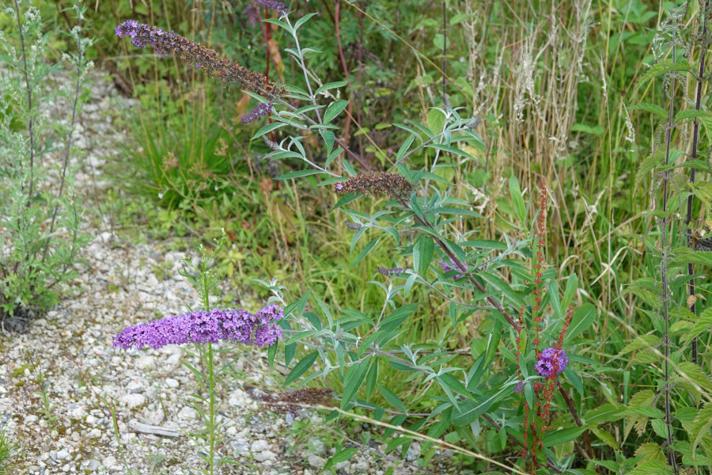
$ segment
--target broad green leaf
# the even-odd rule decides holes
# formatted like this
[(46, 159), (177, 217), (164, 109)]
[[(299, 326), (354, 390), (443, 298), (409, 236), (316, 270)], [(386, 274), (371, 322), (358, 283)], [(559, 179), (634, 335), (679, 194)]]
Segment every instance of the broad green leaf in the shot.
[(699, 251), (695, 251), (686, 247), (682, 247), (674, 249), (672, 263), (677, 264), (686, 264), (690, 263), (707, 267), (712, 267), (712, 252)]
[(665, 423), (662, 419), (653, 419), (651, 422), (651, 426), (658, 437), (665, 439), (667, 438), (667, 427)]
[(308, 370), (309, 370), (315, 361), (319, 353), (315, 351), (308, 354), (299, 361), (292, 370), (287, 376), (285, 380), (285, 385), (289, 385), (296, 380), (303, 374)]
[(430, 148), (438, 150), (442, 152), (450, 153), (454, 155), (462, 157), (468, 159), (473, 159), (474, 157), (470, 154), (464, 150), (452, 146), (441, 144), (431, 144), (426, 148)]
[(638, 82), (641, 85), (661, 75), (673, 72), (685, 72), (690, 71), (690, 65), (686, 62), (674, 62), (670, 60), (662, 60), (653, 65), (646, 73), (641, 76)]
[(695, 318), (693, 322), (681, 321), (672, 326), (678, 327), (675, 332), (677, 334), (682, 332), (681, 341), (686, 344), (695, 338), (712, 329), (712, 306), (711, 306), (700, 313), (699, 317)]
[(405, 157), (409, 150), (415, 140), (415, 135), (411, 135), (407, 137), (399, 149), (396, 155), (396, 161), (399, 162)]
[(682, 362), (677, 364), (675, 371), (675, 381), (685, 384), (693, 384), (698, 387), (693, 386), (695, 391), (703, 392), (712, 392), (712, 380), (706, 372), (699, 366), (692, 362)]
[(354, 266), (358, 264), (380, 243), (381, 239), (379, 238), (374, 238), (365, 245), (364, 247), (356, 257), (352, 263)]
[(398, 308), (381, 322), (379, 329), (388, 332), (395, 330), (401, 326), (405, 320), (417, 310), (418, 306), (417, 304), (407, 304)]
[(570, 427), (546, 433), (543, 438), (544, 447), (553, 447), (557, 445), (577, 439), (586, 429), (585, 427)]
[(348, 82), (344, 80), (340, 81), (339, 81), (327, 83), (321, 86), (315, 91), (315, 95), (318, 95), (332, 89), (337, 89), (345, 86), (349, 83)]
[(302, 26), (307, 22), (314, 16), (318, 14), (316, 13), (308, 13), (296, 21), (293, 28), (295, 32)]
[(512, 303), (518, 307), (524, 306), (525, 304), (524, 300), (521, 295), (512, 289), (509, 283), (493, 273), (487, 272), (482, 272), (478, 275), (499, 293), (500, 292), (506, 296)]
[(651, 335), (642, 335), (637, 337), (632, 341), (625, 346), (617, 355), (622, 356), (634, 351), (637, 351), (643, 349), (656, 348), (660, 343), (660, 336), (649, 334)]
[(441, 109), (435, 108), (431, 108), (427, 115), (427, 123), (431, 133), (435, 135), (439, 134), (442, 132), (445, 125), (446, 119), (445, 115)]
[(654, 443), (644, 443), (639, 446), (635, 453), (639, 460), (634, 470), (630, 471), (628, 475), (632, 474), (639, 475), (667, 475), (672, 473), (672, 470), (667, 463), (666, 457), (660, 446)]
[(286, 123), (282, 122), (273, 122), (273, 123), (262, 126), (253, 136), (251, 140), (255, 140), (278, 129), (287, 125)]
[(712, 203), (712, 183), (708, 182), (697, 182), (690, 185), (692, 189), (693, 194), (706, 206), (704, 207), (709, 207)]
[(517, 217), (522, 225), (525, 225), (527, 221), (527, 213), (526, 206), (519, 183), (516, 176), (512, 175), (509, 180), (509, 189), (513, 207)]
[(434, 247), (434, 243), (433, 239), (425, 235), (418, 236), (418, 238), (413, 248), (413, 261), (417, 272), (422, 275), (425, 276), (433, 257)]
[(615, 450), (619, 450), (619, 444), (611, 433), (607, 431), (597, 427), (593, 427), (591, 430), (597, 437), (610, 447)]
[(325, 471), (333, 468), (340, 463), (349, 460), (355, 454), (358, 452), (358, 448), (348, 448), (342, 450), (338, 452), (333, 456), (329, 458), (324, 467)]
[(604, 131), (603, 127), (599, 125), (590, 125), (579, 123), (577, 123), (572, 126), (571, 130), (574, 132), (578, 132), (590, 135), (597, 136), (597, 137), (603, 135)]
[(461, 426), (469, 425), (478, 418), (496, 403), (500, 401), (512, 393), (516, 381), (510, 381), (499, 389), (492, 390), (475, 399), (463, 401), (459, 403), (459, 410), (453, 410), (452, 421), (454, 425)]
[(652, 114), (661, 120), (665, 120), (667, 117), (667, 112), (664, 108), (659, 105), (650, 103), (639, 103), (631, 106), (630, 110), (638, 110), (648, 112)]
[(329, 105), (326, 110), (324, 114), (323, 123), (329, 123), (339, 115), (348, 105), (348, 101), (344, 100), (337, 100)]
[(341, 408), (344, 409), (348, 407), (351, 400), (355, 395), (363, 382), (370, 363), (367, 359), (350, 367), (347, 372), (345, 378), (344, 388), (341, 401)]
[(371, 397), (376, 386), (378, 378), (378, 374), (379, 358), (375, 357), (370, 359), (370, 363), (366, 379), (366, 389), (365, 393), (367, 398)]
[(395, 409), (404, 414), (408, 413), (407, 408), (403, 402), (392, 392), (383, 385), (379, 385), (378, 390), (386, 401)]

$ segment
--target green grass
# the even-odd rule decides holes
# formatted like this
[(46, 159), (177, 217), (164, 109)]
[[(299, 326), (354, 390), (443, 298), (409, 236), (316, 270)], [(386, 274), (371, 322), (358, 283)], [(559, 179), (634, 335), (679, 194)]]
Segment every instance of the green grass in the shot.
[(0, 430), (0, 475), (4, 475), (12, 473), (8, 470), (12, 467), (10, 465), (14, 450), (13, 445), (11, 441), (4, 431)]

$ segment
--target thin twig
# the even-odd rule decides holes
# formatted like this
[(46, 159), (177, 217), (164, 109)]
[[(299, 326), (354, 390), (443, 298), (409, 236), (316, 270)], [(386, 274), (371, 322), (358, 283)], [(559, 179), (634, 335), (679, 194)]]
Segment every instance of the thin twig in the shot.
[[(71, 118), (70, 123), (70, 127), (65, 138), (64, 148), (62, 160), (62, 169), (58, 191), (56, 196), (58, 200), (63, 196), (71, 148), (73, 143), (73, 136), (77, 120), (79, 104), (79, 98), (81, 90), (81, 83), (83, 75), (82, 71), (84, 56), (83, 50), (80, 44), (79, 49), (80, 58), (78, 58), (77, 69), (77, 75), (74, 87), (74, 93)], [(52, 214), (49, 230), (50, 236), (55, 228), (59, 205), (55, 204)], [(49, 248), (49, 240), (48, 240), (43, 251), (42, 263), (44, 262)]]
[[(341, 39), (341, 4), (340, 0), (335, 0), (334, 22), (335, 30), (335, 34), (337, 45), (338, 55), (345, 81), (349, 79), (350, 74), (346, 60)], [(348, 143), (350, 139), (350, 132), (352, 119), (353, 101), (349, 99), (346, 114), (347, 119), (343, 130), (342, 137), (343, 143)]]
[(447, 9), (447, 0), (442, 0), (441, 9), (442, 7), (442, 28), (443, 42), (441, 63), (442, 77), (442, 97), (443, 105), (447, 105), (447, 45), (448, 37), (447, 24), (448, 20)]

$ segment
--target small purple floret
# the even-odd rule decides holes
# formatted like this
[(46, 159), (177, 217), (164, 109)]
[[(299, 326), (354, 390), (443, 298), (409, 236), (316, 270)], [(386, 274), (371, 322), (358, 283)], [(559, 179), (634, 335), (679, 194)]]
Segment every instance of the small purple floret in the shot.
[(465, 277), (465, 274), (461, 272), (459, 268), (450, 261), (450, 262), (444, 260), (440, 260), (440, 266), (442, 270), (446, 273), (458, 271), (453, 275), (453, 280), (459, 280)]
[(130, 19), (116, 26), (115, 31), (116, 36), (122, 38), (128, 36), (134, 38), (138, 30), (140, 24), (136, 20)]
[(550, 347), (543, 350), (540, 355), (535, 366), (536, 371), (542, 376), (547, 377), (553, 377), (563, 372), (569, 364), (569, 358), (564, 350)]
[(272, 324), (270, 325), (263, 325), (258, 327), (255, 333), (255, 342), (258, 346), (262, 347), (266, 346), (270, 346), (276, 342), (282, 335), (281, 328), (276, 325)]
[(176, 316), (170, 316), (159, 320), (127, 327), (114, 338), (113, 346), (124, 349), (136, 348), (141, 349), (149, 347), (154, 349), (173, 344), (202, 343), (215, 343), (222, 340), (234, 341), (247, 344), (255, 344), (260, 347), (275, 343), (281, 336), (281, 329), (274, 323), (285, 316), (281, 307), (274, 305), (267, 305), (255, 314), (239, 309), (217, 309), (209, 311), (198, 311)]
[(245, 124), (253, 122), (258, 119), (271, 113), (273, 108), (271, 103), (261, 103), (253, 109), (242, 117), (241, 123)]
[(285, 14), (288, 10), (285, 4), (279, 1), (275, 0), (255, 0), (258, 4), (264, 7), (278, 11), (281, 14)]

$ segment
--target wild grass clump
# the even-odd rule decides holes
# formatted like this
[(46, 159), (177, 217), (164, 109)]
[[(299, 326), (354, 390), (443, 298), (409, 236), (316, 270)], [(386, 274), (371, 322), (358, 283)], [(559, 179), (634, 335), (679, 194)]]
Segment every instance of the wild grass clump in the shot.
[(0, 475), (7, 475), (11, 473), (9, 472), (11, 459), (13, 455), (13, 445), (9, 438), (5, 433), (4, 430), (0, 430)]

